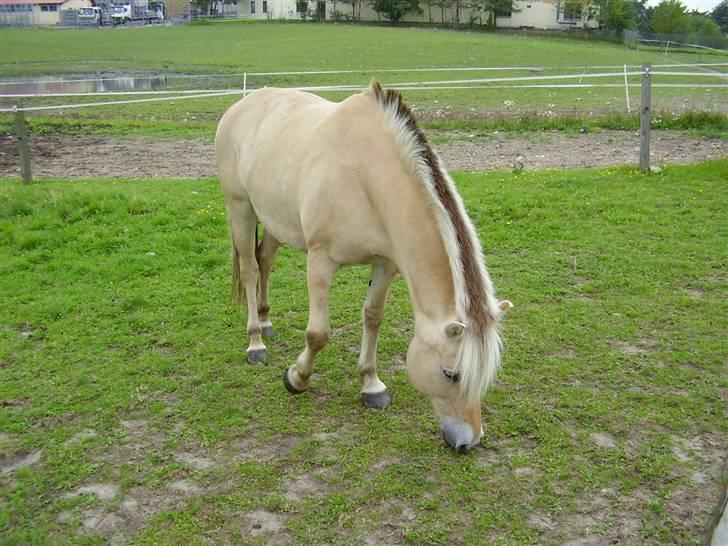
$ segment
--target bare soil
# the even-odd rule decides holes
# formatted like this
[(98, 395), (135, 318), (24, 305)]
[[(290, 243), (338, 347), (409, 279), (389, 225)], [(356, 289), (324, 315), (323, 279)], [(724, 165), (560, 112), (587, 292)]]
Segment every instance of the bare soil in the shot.
[[(195, 178), (215, 177), (214, 145), (208, 140), (157, 140), (138, 138), (40, 136), (31, 138), (30, 146), (33, 176), (39, 178)], [(570, 135), (559, 132), (546, 132), (515, 136), (498, 132), (485, 135), (453, 134), (435, 135), (435, 148), (449, 170), (482, 171), (508, 169), (583, 168), (639, 163), (639, 136), (636, 132), (613, 131), (600, 132)], [(728, 156), (728, 140), (689, 136), (676, 131), (652, 131), (651, 154), (653, 165), (688, 163)], [(12, 135), (4, 135), (0, 140), (0, 177), (17, 177), (21, 173), (16, 140)]]

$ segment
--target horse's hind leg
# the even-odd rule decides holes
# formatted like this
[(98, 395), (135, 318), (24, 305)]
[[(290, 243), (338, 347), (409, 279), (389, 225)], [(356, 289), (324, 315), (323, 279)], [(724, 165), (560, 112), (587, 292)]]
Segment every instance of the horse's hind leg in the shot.
[(365, 382), (361, 391), (363, 404), (369, 408), (382, 409), (389, 405), (391, 400), (386, 391), (386, 385), (378, 378), (376, 364), (376, 356), (379, 330), (383, 317), (385, 303), (390, 286), (397, 273), (396, 267), (390, 262), (375, 264), (372, 268), (372, 274), (369, 289), (362, 313), (363, 319), (363, 335), (358, 370)]
[(256, 254), (257, 241), (256, 236), (256, 230), (257, 218), (248, 199), (232, 198), (228, 202), (231, 230), (234, 248), (234, 266), (239, 286), (233, 287), (236, 292), (244, 292), (247, 304), (248, 317), (247, 324), (247, 332), (249, 339), (249, 345), (246, 351), (247, 359), (251, 364), (265, 362), (268, 357), (266, 348), (262, 341), (262, 329), (258, 314), (257, 288), (259, 277), (259, 269)]
[(324, 252), (309, 249), (307, 266), (307, 274), (309, 301), (309, 318), (306, 333), (306, 346), (294, 365), (288, 368), (284, 374), (284, 383), (289, 392), (296, 394), (300, 394), (308, 388), (313, 370), (314, 359), (327, 343), (330, 336), (329, 315), (328, 303), (329, 299), (329, 292), (333, 276), (338, 267)]
[(265, 337), (272, 337), (274, 334), (272, 324), (269, 319), (269, 313), (270, 309), (268, 293), (270, 273), (275, 259), (276, 252), (280, 246), (280, 242), (278, 241), (266, 230), (263, 235), (262, 241), (258, 250), (258, 263), (260, 271), (260, 279), (258, 285), (258, 313), (261, 325), (262, 335)]

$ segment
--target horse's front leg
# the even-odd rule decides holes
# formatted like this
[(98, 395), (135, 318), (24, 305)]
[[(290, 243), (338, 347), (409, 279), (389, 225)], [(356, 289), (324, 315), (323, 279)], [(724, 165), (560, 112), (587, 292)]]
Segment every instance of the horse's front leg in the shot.
[(331, 282), (338, 265), (331, 261), (324, 252), (319, 252), (309, 249), (307, 274), (309, 301), (309, 318), (306, 333), (306, 346), (294, 365), (288, 368), (284, 374), (284, 384), (291, 393), (300, 394), (308, 388), (313, 370), (313, 365), (315, 357), (323, 348), (329, 340), (330, 334), (328, 301)]
[(358, 370), (364, 381), (364, 384), (361, 391), (362, 401), (367, 408), (382, 409), (388, 406), (391, 400), (386, 391), (386, 385), (379, 379), (377, 374), (376, 359), (379, 329), (383, 318), (385, 304), (390, 286), (397, 273), (396, 268), (390, 261), (373, 265), (371, 279), (367, 296), (362, 312), (363, 324), (363, 335)]

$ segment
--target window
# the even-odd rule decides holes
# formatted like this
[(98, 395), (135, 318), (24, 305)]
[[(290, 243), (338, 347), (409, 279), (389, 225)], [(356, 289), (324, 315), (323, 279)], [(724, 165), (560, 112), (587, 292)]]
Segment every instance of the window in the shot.
[(58, 6), (54, 4), (53, 5), (49, 4), (42, 4), (40, 5), (42, 13), (43, 12), (57, 12), (58, 10)]
[(563, 15), (563, 19), (567, 21), (574, 21), (582, 19), (582, 5), (580, 2), (573, 0), (567, 0), (564, 5), (562, 13)]
[(251, 0), (250, 5), (250, 12), (251, 14), (255, 14), (256, 12), (255, 0)]
[(262, 5), (262, 11), (263, 13), (267, 13), (268, 11), (268, 4), (267, 0), (263, 0)]

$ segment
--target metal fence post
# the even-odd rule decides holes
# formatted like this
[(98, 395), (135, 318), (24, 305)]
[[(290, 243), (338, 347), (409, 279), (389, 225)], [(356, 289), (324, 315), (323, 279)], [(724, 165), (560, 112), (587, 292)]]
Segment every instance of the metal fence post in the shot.
[(16, 134), (18, 144), (21, 166), (21, 174), (25, 184), (30, 184), (32, 181), (30, 155), (25, 118), (22, 110), (18, 110), (17, 106), (14, 107)]
[(650, 125), (651, 103), (651, 80), (650, 76), (651, 68), (651, 63), (646, 63), (642, 65), (641, 99), (640, 118), (640, 169), (645, 171), (650, 169)]

